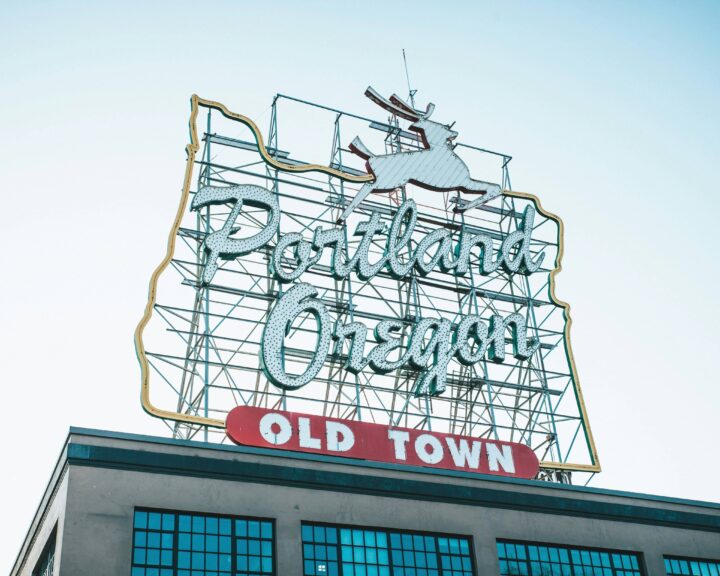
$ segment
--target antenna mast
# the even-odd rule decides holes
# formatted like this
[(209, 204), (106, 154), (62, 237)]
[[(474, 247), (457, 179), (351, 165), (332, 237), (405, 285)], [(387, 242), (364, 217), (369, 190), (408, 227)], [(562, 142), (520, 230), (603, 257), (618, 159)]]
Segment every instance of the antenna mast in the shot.
[(408, 91), (410, 103), (415, 109), (415, 104), (414, 97), (417, 91), (412, 89), (411, 87), (409, 75), (407, 62), (405, 49), (403, 47), (402, 51), (407, 84), (408, 86)]

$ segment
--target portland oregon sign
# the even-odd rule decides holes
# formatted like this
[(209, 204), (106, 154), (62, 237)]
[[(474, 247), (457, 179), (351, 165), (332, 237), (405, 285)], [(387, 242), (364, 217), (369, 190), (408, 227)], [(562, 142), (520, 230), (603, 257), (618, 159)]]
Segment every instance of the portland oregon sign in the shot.
[(148, 303), (134, 338), (141, 368), (143, 408), (166, 421), (176, 437), (210, 439), (214, 431), (238, 444), (366, 460), (530, 478), (563, 471), (598, 472), (599, 465), (571, 350), (569, 306), (555, 296), (555, 279), (562, 256), (562, 221), (544, 209), (536, 196), (510, 190), (509, 155), (459, 142), (455, 124), (442, 123), (432, 103), (419, 108), (413, 98), (386, 97), (371, 87), (366, 90), (368, 116), (277, 94), (263, 131), (254, 120), (213, 101), (192, 97), (186, 171), (165, 256), (151, 277)]

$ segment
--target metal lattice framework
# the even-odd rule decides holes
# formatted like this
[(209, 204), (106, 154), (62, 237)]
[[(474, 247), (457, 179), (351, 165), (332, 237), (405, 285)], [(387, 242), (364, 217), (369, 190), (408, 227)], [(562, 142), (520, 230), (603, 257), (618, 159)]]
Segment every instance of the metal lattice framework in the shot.
[[(473, 252), (469, 274), (460, 276), (436, 270), (424, 277), (413, 273), (400, 281), (383, 271), (367, 282), (353, 274), (341, 281), (332, 276), (329, 252), (301, 278), (315, 287), (334, 319), (340, 322), (361, 321), (371, 330), (383, 318), (402, 320), (405, 340), (417, 318), (446, 318), (456, 324), (464, 315), (523, 314), (530, 336), (540, 340), (540, 348), (525, 362), (508, 355), (502, 364), (484, 360), (468, 367), (451, 360), (445, 393), (420, 397), (413, 392), (418, 371), (404, 368), (382, 375), (366, 369), (356, 375), (344, 369), (348, 346), (332, 344), (323, 369), (313, 381), (298, 390), (285, 391), (267, 381), (260, 364), (261, 335), (273, 304), (292, 284), (279, 283), (269, 271), (270, 246), (234, 260), (222, 261), (209, 286), (200, 281), (207, 255), (202, 246), (206, 236), (224, 225), (231, 206), (209, 206), (191, 213), (187, 197), (181, 203), (171, 256), (152, 295), (148, 326), (139, 328), (139, 356), (147, 362), (144, 385), (149, 385), (147, 410), (165, 418), (177, 438), (223, 436), (221, 427), (227, 412), (237, 405), (250, 405), (526, 443), (535, 450), (545, 469), (595, 472), (599, 469), (570, 350), (566, 306), (554, 298), (553, 278), (562, 255), (560, 220), (544, 211), (533, 196), (510, 192), (509, 156), (460, 143), (455, 149), (474, 173), (488, 180), (501, 180), (505, 194), (489, 203), (463, 213), (454, 210), (460, 194), (431, 192), (409, 185), (388, 194), (372, 194), (343, 226), (350, 254), (360, 241), (351, 232), (375, 210), (388, 222), (404, 198), (414, 197), (420, 212), (413, 242), (439, 227), (485, 233), (498, 243), (518, 227), (525, 207), (531, 203), (537, 210), (532, 236), (531, 254), (545, 253), (543, 268), (532, 274), (478, 273), (478, 254)], [(339, 213), (361, 186), (318, 172), (296, 173), (278, 170), (263, 159), (249, 130), (218, 106), (194, 97), (191, 131), (199, 141), (189, 147), (187, 194), (190, 199), (202, 186), (260, 185), (276, 194), (281, 210), (280, 235), (296, 231), (311, 239), (316, 228), (335, 228)], [(401, 118), (371, 119), (278, 94), (272, 103), (266, 149), (274, 159), (299, 167), (310, 162), (305, 153), (327, 161), (323, 164), (349, 174), (365, 175), (361, 162), (350, 154), (346, 144), (357, 134), (389, 153), (420, 148), (419, 136), (405, 129)], [(296, 321), (286, 339), (283, 358), (287, 372), (300, 373), (314, 355), (316, 320), (308, 313)], [(252, 236), (267, 223), (267, 211), (244, 207), (236, 221), (237, 236)], [(281, 138), (280, 115), (292, 107), (286, 138)], [(374, 241), (370, 254), (380, 259), (385, 248), (381, 239)]]

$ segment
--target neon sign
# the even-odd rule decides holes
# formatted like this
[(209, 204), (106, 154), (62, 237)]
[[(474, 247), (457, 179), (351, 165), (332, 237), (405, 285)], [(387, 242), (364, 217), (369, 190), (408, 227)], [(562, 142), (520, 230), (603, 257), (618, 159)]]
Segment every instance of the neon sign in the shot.
[(265, 448), (273, 448), (374, 461), (524, 478), (532, 478), (538, 473), (538, 460), (533, 451), (523, 444), (498, 441), (398, 427), (390, 427), (371, 423), (352, 421), (240, 405), (231, 411), (227, 420), (227, 435), (236, 444)]
[[(288, 390), (298, 389), (313, 380), (323, 366), (332, 339), (341, 347), (345, 339), (350, 340), (350, 353), (344, 368), (357, 374), (368, 366), (375, 372), (384, 374), (408, 365), (421, 372), (416, 387), (416, 395), (444, 393), (448, 362), (454, 357), (467, 366), (487, 357), (494, 362), (504, 362), (506, 332), (511, 332), (513, 357), (526, 361), (536, 352), (540, 341), (527, 338), (526, 318), (516, 313), (504, 316), (493, 314), (487, 322), (477, 315), (464, 316), (456, 325), (443, 318), (419, 318), (414, 322), (409, 343), (399, 358), (390, 360), (389, 355), (402, 346), (398, 336), (404, 324), (395, 318), (379, 321), (374, 331), (375, 346), (365, 355), (368, 327), (360, 322), (334, 325), (325, 304), (317, 298), (319, 292), (309, 283), (299, 283), (294, 285), (281, 296), (270, 313), (264, 330), (261, 357), (265, 374), (275, 385)], [(450, 229), (440, 228), (426, 235), (413, 247), (411, 243), (417, 220), (417, 209), (414, 200), (406, 200), (396, 212), (388, 228), (378, 212), (372, 213), (369, 219), (358, 224), (353, 235), (362, 238), (353, 255), (349, 254), (344, 239), (347, 232), (339, 228), (315, 228), (312, 242), (297, 232), (280, 236), (270, 257), (272, 271), (279, 282), (288, 283), (297, 280), (321, 258), (326, 247), (332, 251), (332, 275), (340, 280), (353, 272), (367, 282), (384, 269), (399, 281), (414, 271), (425, 277), (437, 266), (444, 272), (465, 275), (470, 267), (470, 254), (473, 249), (479, 249), (478, 272), (483, 275), (491, 274), (501, 267), (508, 273), (532, 274), (540, 267), (545, 254), (533, 257), (529, 251), (531, 233), (535, 216), (534, 208), (527, 206), (518, 229), (506, 236), (496, 252), (491, 236), (461, 229), (459, 239), (454, 239)], [(244, 185), (230, 188), (207, 187), (200, 190), (193, 199), (192, 210), (199, 210), (211, 204), (231, 203), (233, 207), (222, 228), (208, 235), (204, 244), (208, 257), (203, 274), (203, 282), (210, 283), (216, 271), (218, 259), (234, 259), (263, 248), (278, 234), (281, 212), (277, 200), (270, 191), (257, 186)], [(292, 375), (284, 371), (282, 359), (285, 337), (293, 323), (303, 311), (311, 313), (316, 320), (318, 336), (315, 354), (302, 374)], [(266, 210), (269, 214), (266, 225), (254, 236), (240, 240), (230, 238), (243, 204)], [(375, 236), (384, 236), (385, 254), (372, 264), (369, 260), (369, 248)], [(284, 267), (284, 253), (291, 250), (291, 270)]]
[[(279, 95), (274, 104), (266, 143), (255, 122), (214, 102), (193, 97), (185, 181), (166, 256), (151, 278), (148, 304), (135, 336), (141, 366), (143, 407), (152, 414), (172, 421), (177, 435), (190, 438), (200, 431), (225, 430), (227, 415), (237, 407), (263, 407), (270, 410), (409, 429), (531, 446), (546, 469), (599, 470), (569, 341), (569, 307), (555, 297), (554, 279), (562, 256), (562, 223), (533, 196), (510, 191), (506, 168), (511, 157), (457, 143), (454, 129), (431, 119), (432, 104), (421, 111), (394, 95), (386, 100), (370, 87), (365, 94), (391, 115), (385, 122), (319, 106), (335, 115), (331, 160), (324, 164), (301, 160), (311, 148), (305, 133), (286, 149), (278, 138), (276, 106), (279, 100), (312, 104)], [(483, 171), (467, 150), (496, 155), (502, 162), (502, 185), (473, 178)], [(449, 449), (444, 435), (438, 437), (445, 450)], [(247, 128), (253, 139), (241, 139)]]

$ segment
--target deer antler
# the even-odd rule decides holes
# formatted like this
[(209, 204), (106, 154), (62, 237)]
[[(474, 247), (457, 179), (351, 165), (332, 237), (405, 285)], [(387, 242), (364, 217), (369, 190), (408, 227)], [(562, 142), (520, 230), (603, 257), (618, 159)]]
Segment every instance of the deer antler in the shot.
[(406, 110), (411, 113), (417, 114), (417, 112), (414, 108), (409, 105), (396, 94), (393, 94), (390, 98), (391, 103), (398, 107), (402, 108)]
[(401, 108), (405, 110), (409, 113), (423, 118), (429, 118), (435, 108), (434, 104), (430, 103), (428, 104), (424, 113), (418, 111), (401, 99), (397, 94), (393, 94), (390, 99), (390, 101), (395, 107)]
[(410, 121), (414, 122), (420, 119), (420, 113), (419, 113), (407, 105), (401, 107), (383, 97), (375, 90), (371, 87), (368, 87), (365, 94), (368, 98), (381, 107), (395, 115)]

